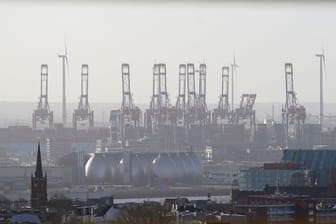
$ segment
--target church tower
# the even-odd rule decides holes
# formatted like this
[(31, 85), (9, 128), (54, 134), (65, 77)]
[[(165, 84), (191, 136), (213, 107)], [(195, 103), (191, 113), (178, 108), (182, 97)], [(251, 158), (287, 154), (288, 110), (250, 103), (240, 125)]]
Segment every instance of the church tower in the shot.
[(43, 176), (42, 164), (40, 148), (40, 141), (38, 144), (38, 148), (36, 164), (35, 173), (31, 175), (31, 204), (32, 208), (37, 209), (44, 208), (47, 204), (47, 175)]

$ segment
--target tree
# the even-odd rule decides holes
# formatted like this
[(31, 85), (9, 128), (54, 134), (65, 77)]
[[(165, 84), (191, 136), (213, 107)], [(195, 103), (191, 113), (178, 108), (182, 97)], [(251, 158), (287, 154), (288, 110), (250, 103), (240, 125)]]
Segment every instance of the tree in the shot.
[(48, 221), (50, 221), (52, 223), (61, 223), (63, 215), (65, 215), (70, 211), (72, 210), (72, 206), (73, 204), (72, 200), (65, 197), (60, 197), (62, 198), (54, 198), (49, 200), (48, 204), (49, 212), (49, 216)]
[(176, 218), (171, 215), (169, 210), (163, 207), (159, 204), (149, 203), (146, 203), (142, 204), (136, 204), (121, 209), (121, 213), (117, 222), (119, 224), (158, 224), (156, 223), (163, 224), (169, 224), (174, 223), (175, 219)]

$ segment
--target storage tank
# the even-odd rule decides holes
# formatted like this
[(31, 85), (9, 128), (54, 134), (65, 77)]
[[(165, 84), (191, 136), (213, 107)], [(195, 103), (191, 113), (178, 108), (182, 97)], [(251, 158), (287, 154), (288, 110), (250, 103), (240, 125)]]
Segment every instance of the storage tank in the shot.
[(194, 152), (189, 152), (191, 153), (188, 153), (189, 158), (191, 159), (194, 165), (193, 176), (193, 180), (191, 181), (198, 183), (196, 182), (201, 182), (202, 177), (203, 173), (203, 168), (201, 160)]
[(184, 182), (185, 180), (186, 175), (185, 166), (184, 162), (181, 157), (178, 153), (174, 153), (170, 154), (170, 155), (176, 170), (177, 171), (176, 176), (176, 181), (179, 182)]
[(166, 153), (161, 153), (153, 160), (152, 164), (153, 178), (153, 182), (158, 183), (163, 183), (165, 184), (172, 183), (176, 182), (177, 176), (178, 171), (177, 171), (175, 166), (172, 160), (171, 156)]
[(87, 179), (88, 183), (99, 184), (103, 183), (106, 181), (107, 175), (106, 156), (104, 153), (95, 153), (90, 157), (85, 166), (85, 175)]
[(107, 175), (107, 182), (111, 183), (112, 184), (120, 183), (120, 178), (119, 165), (122, 158), (122, 153), (107, 153), (106, 156)]
[(187, 153), (183, 152), (185, 153), (180, 153), (180, 157), (182, 160), (184, 164), (185, 169), (185, 173), (184, 182), (192, 182), (192, 181), (194, 178), (194, 174), (196, 167), (193, 161), (190, 157), (189, 153)]
[(142, 180), (144, 179), (144, 174), (141, 168), (141, 165), (138, 157), (137, 154), (129, 153), (123, 155), (123, 157), (120, 161), (119, 166), (119, 171), (121, 176), (121, 180), (123, 184), (133, 184), (138, 183)]
[(139, 163), (139, 167), (141, 171), (141, 176), (142, 174), (143, 178), (139, 180), (139, 182), (134, 183), (137, 184), (150, 185), (153, 178), (152, 167), (152, 163), (154, 159), (158, 156), (158, 153), (140, 153), (136, 155)]

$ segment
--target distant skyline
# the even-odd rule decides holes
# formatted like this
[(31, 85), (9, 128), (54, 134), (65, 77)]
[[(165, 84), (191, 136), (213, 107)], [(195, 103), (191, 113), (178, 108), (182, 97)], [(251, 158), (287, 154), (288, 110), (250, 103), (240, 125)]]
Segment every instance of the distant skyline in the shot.
[(183, 3), (157, 4), (150, 2), (137, 3), (133, 2), (91, 3), (80, 4), (76, 2), (68, 3), (6, 3), (0, 3), (0, 25), (2, 30), (0, 38), (0, 101), (20, 101), (37, 102), (40, 92), (40, 65), (46, 63), (49, 67), (49, 102), (61, 102), (62, 93), (61, 76), (61, 60), (56, 56), (64, 51), (64, 42), (66, 41), (69, 54), (70, 74), (67, 80), (67, 102), (78, 102), (80, 91), (80, 72), (81, 64), (89, 64), (89, 102), (121, 102), (121, 63), (129, 63), (131, 71), (131, 88), (135, 104), (149, 104), (152, 88), (152, 67), (155, 62), (167, 63), (167, 83), (171, 104), (175, 104), (178, 88), (178, 64), (183, 63), (195, 63), (196, 67), (201, 62), (207, 63), (207, 100), (209, 104), (216, 104), (220, 93), (221, 83), (221, 67), (232, 64), (234, 54), (239, 66), (235, 88), (235, 103), (239, 103), (239, 98), (242, 93), (257, 93), (256, 102), (285, 102), (284, 62), (292, 62), (294, 71), (294, 87), (300, 102), (319, 102), (319, 60), (315, 55), (325, 49), (327, 67), (324, 96), (325, 103), (335, 103), (336, 67), (333, 63), (336, 59), (336, 32), (334, 28), (336, 24), (336, 4), (327, 2), (302, 4), (278, 3), (270, 4), (262, 2), (256, 3)]

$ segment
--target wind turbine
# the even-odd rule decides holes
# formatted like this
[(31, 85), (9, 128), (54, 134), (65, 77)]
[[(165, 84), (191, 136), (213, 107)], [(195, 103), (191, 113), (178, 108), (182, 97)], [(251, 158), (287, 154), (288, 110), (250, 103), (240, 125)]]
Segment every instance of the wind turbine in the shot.
[(231, 63), (231, 75), (232, 73), (231, 82), (232, 86), (231, 91), (232, 92), (231, 96), (232, 100), (231, 101), (232, 106), (231, 107), (232, 112), (234, 112), (234, 75), (238, 74), (237, 73), (237, 69), (239, 66), (240, 65), (236, 64), (236, 60), (234, 55), (234, 61), (232, 65)]
[(64, 54), (61, 54), (57, 56), (62, 59), (62, 79), (63, 83), (62, 88), (63, 86), (62, 93), (62, 106), (63, 114), (62, 112), (63, 122), (63, 127), (66, 127), (67, 123), (67, 117), (66, 100), (66, 81), (65, 77), (66, 69), (65, 67), (67, 67), (67, 72), (69, 75), (69, 64), (68, 62), (67, 47), (65, 43), (65, 47)]
[(324, 113), (323, 106), (324, 106), (323, 101), (323, 72), (326, 68), (325, 59), (324, 51), (322, 48), (322, 53), (320, 54), (316, 54), (316, 57), (319, 57), (320, 61), (320, 120), (321, 130), (323, 130), (324, 117)]

